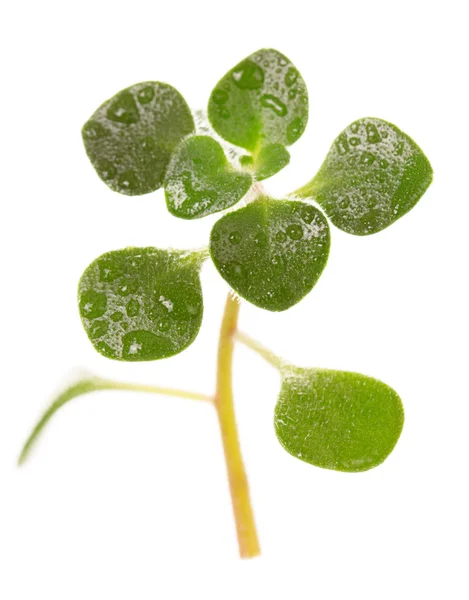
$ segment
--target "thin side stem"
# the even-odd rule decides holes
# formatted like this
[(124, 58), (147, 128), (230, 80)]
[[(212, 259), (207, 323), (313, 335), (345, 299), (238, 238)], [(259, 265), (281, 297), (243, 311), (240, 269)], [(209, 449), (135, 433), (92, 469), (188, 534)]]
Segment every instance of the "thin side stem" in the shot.
[(29, 455), (33, 446), (41, 433), (54, 414), (64, 405), (79, 396), (92, 392), (102, 390), (118, 390), (133, 391), (185, 398), (209, 402), (213, 402), (213, 398), (207, 395), (182, 390), (130, 383), (119, 382), (92, 377), (81, 380), (68, 388), (58, 396), (47, 409), (40, 418), (24, 445), (18, 459), (18, 465), (23, 464)]
[(278, 370), (282, 371), (287, 363), (282, 359), (269, 350), (261, 344), (246, 334), (238, 330), (235, 334), (235, 339), (251, 349), (261, 356), (265, 361)]
[(260, 548), (250, 498), (248, 482), (240, 448), (233, 402), (232, 383), (232, 363), (234, 343), (233, 337), (237, 329), (239, 306), (238, 302), (230, 295), (228, 295), (221, 327), (218, 350), (217, 379), (215, 401), (220, 427), (227, 469), (233, 509), (235, 520), (240, 554), (241, 558), (251, 558), (260, 554)]

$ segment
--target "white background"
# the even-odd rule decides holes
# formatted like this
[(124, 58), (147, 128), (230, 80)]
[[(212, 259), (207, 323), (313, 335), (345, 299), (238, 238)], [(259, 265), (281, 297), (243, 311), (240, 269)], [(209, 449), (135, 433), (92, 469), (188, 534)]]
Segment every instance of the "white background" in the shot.
[[(468, 525), (468, 293), (468, 50), (465, 2), (295, 1), (152, 1), (74, 2), (9, 0), (1, 11), (1, 256), (0, 553), (0, 597), (5, 600), (210, 599), (308, 598), (320, 600), (468, 599)], [(278, 198), (305, 183), (315, 173), (335, 136), (356, 117), (377, 116), (395, 123), (417, 141), (434, 165), (435, 181), (415, 209), (386, 231), (364, 239), (333, 230), (330, 262), (315, 289), (299, 305), (279, 315), (242, 303), (241, 328), (297, 364), (359, 371), (383, 379), (399, 392), (406, 408), (406, 424), (397, 448), (382, 466), (363, 474), (344, 474), (314, 468), (287, 455), (275, 439), (272, 418), (279, 382), (277, 374), (247, 349), (238, 347), (235, 358), (237, 416), (263, 554), (253, 561), (239, 561), (217, 422), (211, 406), (189, 401), (119, 392), (90, 395), (71, 403), (52, 421), (30, 461), (21, 470), (15, 467), (16, 457), (36, 418), (59, 390), (83, 371), (121, 379), (212, 392), (218, 328), (227, 287), (209, 263), (202, 268), (206, 312), (200, 336), (186, 352), (166, 361), (134, 365), (108, 361), (94, 351), (81, 327), (76, 306), (76, 281), (89, 262), (103, 252), (131, 245), (190, 248), (204, 245), (215, 216), (194, 223), (177, 220), (166, 212), (162, 191), (133, 199), (113, 193), (98, 179), (83, 150), (79, 129), (101, 102), (128, 85), (148, 79), (167, 81), (179, 89), (193, 108), (204, 107), (214, 83), (234, 64), (260, 47), (275, 47), (293, 60), (307, 83), (310, 96), (310, 121), (305, 134), (291, 150), (292, 164), (265, 185)]]

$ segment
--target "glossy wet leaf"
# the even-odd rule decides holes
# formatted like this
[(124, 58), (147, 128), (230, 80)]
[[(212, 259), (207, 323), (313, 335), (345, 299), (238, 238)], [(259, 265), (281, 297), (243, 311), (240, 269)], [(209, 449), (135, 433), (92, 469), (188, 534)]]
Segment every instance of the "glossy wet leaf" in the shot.
[(140, 361), (160, 359), (179, 353), (193, 342), (202, 323), (203, 303), (199, 272), (203, 258), (201, 254), (172, 250), (162, 250), (154, 248), (128, 248), (106, 253), (90, 264), (84, 272), (79, 283), (78, 296), (79, 308), (83, 325), (94, 347), (106, 357), (126, 361)]
[(207, 136), (194, 136), (181, 143), (172, 158), (168, 166), (165, 182), (165, 191), (168, 210), (176, 216), (187, 219), (199, 218), (225, 209), (235, 204), (245, 195), (251, 186), (253, 180), (249, 174), (235, 171), (227, 159), (220, 144), (212, 138)]
[(286, 310), (301, 300), (315, 285), (327, 262), (330, 244), (330, 234), (327, 220), (318, 209), (304, 202), (279, 200), (263, 197), (242, 208), (223, 216), (213, 227), (210, 239), (210, 253), (216, 267), (222, 276), (239, 295), (261, 308), (274, 311)]
[(312, 197), (322, 206), (334, 225), (350, 234), (365, 235), (375, 233), (389, 226), (410, 210), (418, 201), (431, 183), (433, 174), (429, 161), (414, 141), (392, 124), (376, 118), (365, 118), (354, 122), (337, 137), (319, 171), (312, 181), (296, 192), (301, 197)]
[(212, 92), (208, 107), (208, 116), (214, 128), (220, 136), (231, 143), (249, 150), (253, 155), (253, 163), (256, 169), (266, 162), (258, 157), (263, 148), (271, 144), (283, 146), (283, 152), (272, 153), (269, 160), (269, 167), (260, 178), (264, 178), (273, 174), (285, 166), (288, 153), (285, 147), (291, 145), (299, 139), (305, 129), (308, 118), (308, 96), (306, 86), (298, 71), (288, 58), (273, 49), (263, 49), (251, 55), (231, 69), (218, 83)]
[(194, 122), (189, 108), (180, 93), (168, 84), (157, 82), (144, 82), (132, 86), (120, 92), (100, 106), (84, 126), (82, 130), (83, 139), (88, 156), (101, 179), (113, 190), (128, 195), (137, 195), (149, 193), (162, 186), (165, 172), (172, 153), (182, 139), (194, 131)]
[(305, 369), (295, 368), (285, 374), (275, 412), (275, 428), (280, 443), (292, 455), (304, 461), (323, 468), (353, 472), (364, 471), (381, 464), (393, 449), (401, 433), (404, 420), (404, 412), (400, 398), (394, 390), (379, 380), (356, 373), (321, 369)]

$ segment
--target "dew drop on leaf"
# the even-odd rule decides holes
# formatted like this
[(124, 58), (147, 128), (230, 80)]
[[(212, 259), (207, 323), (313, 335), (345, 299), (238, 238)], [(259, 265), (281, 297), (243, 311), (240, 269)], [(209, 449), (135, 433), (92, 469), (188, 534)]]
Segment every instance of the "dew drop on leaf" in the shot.
[[(330, 243), (329, 229), (326, 218), (316, 207), (297, 201), (276, 200), (266, 197), (261, 197), (244, 207), (223, 216), (213, 227), (210, 239), (210, 252), (213, 262), (222, 276), (240, 296), (262, 308), (274, 311), (286, 310), (301, 300), (315, 285), (327, 261)], [(236, 243), (232, 244), (234, 233)], [(307, 212), (307, 219), (302, 218)]]
[(209, 119), (216, 132), (228, 142), (246, 149), (258, 158), (266, 146), (282, 147), (284, 152), (277, 152), (277, 163), (273, 154), (269, 160), (269, 169), (265, 168), (265, 161), (254, 161), (254, 172), (258, 179), (264, 179), (276, 173), (288, 163), (289, 155), (285, 148), (296, 142), (305, 129), (308, 117), (308, 98), (305, 83), (297, 70), (287, 58), (274, 49), (264, 49), (256, 52), (241, 62), (224, 76), (215, 87), (211, 95), (208, 108)]
[(167, 208), (175, 216), (186, 219), (194, 219), (203, 217), (226, 209), (238, 202), (248, 191), (252, 183), (252, 178), (250, 174), (236, 171), (228, 161), (219, 142), (208, 136), (193, 136), (183, 141), (176, 150), (168, 166), (164, 182)]
[(126, 195), (139, 195), (154, 191), (162, 185), (165, 171), (172, 153), (182, 139), (194, 131), (194, 124), (190, 110), (179, 92), (167, 84), (156, 82), (144, 82), (132, 86), (120, 92), (100, 106), (83, 127), (82, 134), (87, 155), (101, 179), (113, 190)]
[(353, 123), (337, 137), (318, 173), (312, 180), (297, 192), (298, 197), (313, 198), (322, 206), (334, 225), (347, 232), (357, 235), (366, 235), (375, 233), (389, 226), (413, 208), (431, 183), (433, 175), (430, 163), (416, 143), (408, 136), (391, 123), (375, 118), (365, 118)]
[(203, 305), (199, 273), (202, 259), (201, 254), (172, 250), (161, 250), (154, 248), (128, 248), (103, 254), (86, 268), (79, 283), (78, 296), (80, 314), (84, 328), (96, 349), (110, 359), (135, 361), (160, 359), (179, 353), (192, 343), (198, 333), (202, 319)]

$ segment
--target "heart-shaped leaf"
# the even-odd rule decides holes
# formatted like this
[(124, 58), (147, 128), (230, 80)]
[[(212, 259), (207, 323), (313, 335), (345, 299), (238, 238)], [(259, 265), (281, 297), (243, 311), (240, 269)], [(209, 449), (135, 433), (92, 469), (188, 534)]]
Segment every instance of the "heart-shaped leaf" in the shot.
[(87, 154), (99, 176), (112, 190), (129, 195), (139, 195), (152, 192), (162, 186), (165, 172), (172, 153), (183, 138), (194, 131), (194, 122), (189, 108), (180, 93), (168, 84), (157, 82), (144, 82), (132, 86), (120, 92), (100, 106), (83, 127), (82, 134)]
[(165, 191), (168, 210), (176, 216), (186, 219), (200, 218), (228, 208), (240, 200), (247, 192), (251, 186), (253, 180), (249, 174), (235, 171), (226, 158), (222, 148), (219, 143), (209, 136), (194, 136), (183, 141), (177, 149), (168, 166), (165, 181)]
[(151, 248), (131, 248), (105, 253), (90, 264), (84, 272), (79, 283), (78, 296), (80, 315), (87, 334), (96, 349), (106, 357), (126, 361), (145, 361), (169, 357), (182, 351), (194, 341), (201, 325), (203, 310), (203, 303), (199, 272), (204, 257), (201, 253)]
[(213, 227), (210, 239), (210, 253), (216, 267), (222, 276), (240, 296), (262, 308), (273, 311), (286, 310), (301, 300), (315, 285), (327, 262), (330, 244), (330, 234), (327, 220), (318, 209), (306, 203), (297, 201), (274, 200), (267, 197), (261, 197), (247, 206), (223, 216)]
[(352, 472), (364, 471), (381, 464), (393, 449), (401, 433), (404, 420), (404, 412), (400, 398), (394, 390), (379, 380), (356, 373), (321, 369), (308, 369), (292, 368), (285, 372), (278, 401), (275, 410), (275, 429), (280, 443), (292, 455), (308, 463), (324, 468)]
[[(298, 71), (287, 57), (272, 49), (262, 49), (246, 58), (227, 73), (218, 83), (212, 92), (208, 107), (208, 115), (212, 125), (219, 135), (231, 143), (249, 150), (253, 155), (254, 172), (261, 171), (260, 178), (265, 178), (278, 171), (288, 162), (285, 157), (288, 153), (284, 146), (289, 146), (298, 140), (306, 127), (308, 116), (308, 96), (306, 86)], [(283, 152), (278, 154), (275, 162), (273, 152), (270, 156), (268, 171), (260, 169), (266, 161), (260, 155), (262, 148), (271, 144), (283, 146)]]
[(378, 232), (389, 226), (413, 208), (431, 183), (433, 174), (429, 161), (414, 141), (392, 124), (376, 118), (365, 118), (354, 122), (337, 137), (319, 171), (311, 181), (295, 193), (301, 197), (312, 197), (322, 206), (334, 225), (346, 232), (357, 235), (366, 235)]

